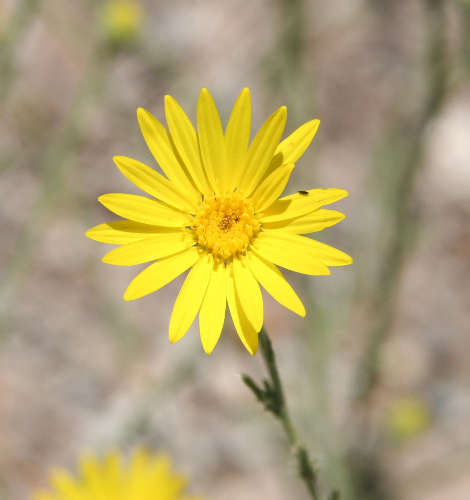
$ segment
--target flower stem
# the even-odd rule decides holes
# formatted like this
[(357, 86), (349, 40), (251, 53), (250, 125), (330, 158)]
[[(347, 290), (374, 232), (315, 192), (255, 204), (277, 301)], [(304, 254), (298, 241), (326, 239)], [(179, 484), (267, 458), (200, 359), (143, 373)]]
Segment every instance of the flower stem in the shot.
[[(265, 329), (263, 328), (260, 334), (260, 350), (269, 375), (269, 379), (263, 379), (263, 387), (261, 387), (248, 375), (242, 375), (242, 380), (252, 391), (256, 397), (270, 413), (280, 420), (296, 460), (298, 474), (304, 483), (312, 499), (317, 500), (321, 498), (319, 493), (317, 481), (317, 473), (313, 465), (306, 448), (299, 440), (288, 411), (272, 345)], [(339, 493), (335, 491), (330, 497), (336, 500), (339, 500)]]

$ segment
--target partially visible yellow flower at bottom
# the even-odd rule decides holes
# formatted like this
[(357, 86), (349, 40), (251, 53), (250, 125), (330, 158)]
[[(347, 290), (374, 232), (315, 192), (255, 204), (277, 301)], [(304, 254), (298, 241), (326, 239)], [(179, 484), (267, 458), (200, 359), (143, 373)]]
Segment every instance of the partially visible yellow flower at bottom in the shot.
[(32, 500), (201, 500), (185, 494), (187, 479), (173, 471), (170, 459), (164, 455), (153, 455), (140, 450), (135, 452), (129, 460), (124, 460), (121, 453), (117, 452), (108, 453), (102, 460), (95, 457), (86, 457), (80, 461), (78, 474), (74, 475), (64, 470), (58, 470), (52, 473), (50, 478), (51, 490), (34, 495)]

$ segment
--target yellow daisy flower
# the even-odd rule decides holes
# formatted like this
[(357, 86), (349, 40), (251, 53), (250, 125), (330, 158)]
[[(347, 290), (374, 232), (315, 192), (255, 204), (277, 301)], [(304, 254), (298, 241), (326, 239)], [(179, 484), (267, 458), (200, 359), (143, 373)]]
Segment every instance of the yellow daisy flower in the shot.
[(186, 481), (183, 477), (173, 472), (171, 468), (171, 462), (167, 457), (150, 455), (142, 451), (137, 451), (132, 457), (129, 463), (123, 464), (121, 453), (109, 453), (102, 461), (92, 457), (84, 459), (80, 462), (80, 470), (79, 477), (75, 477), (66, 471), (59, 470), (52, 474), (50, 480), (53, 490), (36, 494), (32, 500), (197, 500), (184, 494)]
[(207, 90), (202, 88), (197, 105), (197, 132), (178, 102), (170, 96), (165, 96), (165, 112), (169, 133), (159, 120), (141, 107), (136, 113), (146, 143), (166, 177), (134, 159), (120, 156), (113, 158), (123, 175), (153, 198), (129, 194), (105, 194), (97, 199), (108, 209), (125, 219), (95, 226), (85, 234), (92, 239), (105, 243), (121, 245), (105, 255), (103, 261), (110, 264), (128, 266), (154, 261), (131, 281), (124, 295), (124, 300), (134, 300), (156, 291), (190, 268), (175, 303), (169, 325), (169, 341), (176, 342), (184, 336), (198, 313), (201, 342), (206, 353), (210, 354), (218, 341), (223, 327), (227, 302), (237, 333), (250, 354), (256, 353), (264, 313), (260, 284), (283, 306), (305, 317), (304, 305), (276, 266), (310, 275), (330, 275), (329, 267), (351, 264), (352, 258), (333, 247), (301, 235), (319, 231), (343, 220), (344, 213), (321, 208), (348, 195), (343, 189), (309, 189), (278, 199), (285, 188), (296, 163), (311, 142), (319, 126), (319, 120), (308, 121), (280, 143), (288, 114), (285, 106), (281, 107), (268, 118), (250, 144), (251, 101), (249, 88), (242, 91), (235, 104), (224, 132), (215, 103)]

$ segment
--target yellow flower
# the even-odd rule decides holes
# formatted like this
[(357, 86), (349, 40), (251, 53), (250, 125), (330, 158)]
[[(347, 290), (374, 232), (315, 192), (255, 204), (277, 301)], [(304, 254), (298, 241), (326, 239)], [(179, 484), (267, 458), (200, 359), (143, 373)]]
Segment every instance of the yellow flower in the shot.
[(109, 0), (104, 4), (101, 16), (102, 27), (108, 39), (114, 43), (124, 43), (132, 41), (137, 35), (142, 23), (143, 14), (142, 9), (140, 4), (134, 0)]
[(186, 480), (172, 471), (170, 460), (164, 456), (153, 456), (139, 450), (132, 457), (128, 464), (122, 464), (122, 457), (120, 453), (110, 453), (102, 461), (92, 457), (84, 459), (80, 462), (80, 470), (79, 477), (75, 477), (66, 471), (57, 471), (51, 475), (50, 480), (53, 490), (36, 494), (32, 500), (197, 500), (193, 497), (189, 497), (184, 494)]
[(206, 89), (201, 90), (197, 107), (197, 132), (179, 104), (170, 96), (165, 96), (165, 112), (169, 131), (149, 112), (139, 108), (137, 114), (141, 130), (147, 145), (166, 176), (133, 159), (121, 156), (113, 158), (123, 175), (153, 198), (127, 194), (107, 194), (97, 198), (105, 207), (125, 219), (95, 226), (86, 233), (92, 240), (121, 245), (105, 255), (103, 261), (110, 264), (128, 266), (155, 261), (135, 277), (124, 294), (124, 300), (133, 300), (156, 291), (191, 267), (175, 303), (169, 325), (169, 341), (176, 342), (184, 336), (198, 313), (201, 340), (205, 353), (211, 353), (219, 339), (224, 322), (227, 302), (237, 332), (243, 344), (252, 355), (257, 351), (259, 333), (263, 323), (263, 302), (259, 284), (280, 303), (301, 316), (306, 315), (303, 304), (276, 266), (310, 275), (330, 275), (329, 266), (348, 265), (353, 261), (348, 255), (330, 246), (300, 235), (319, 231), (344, 219), (342, 212), (320, 208), (348, 195), (343, 189), (314, 189), (303, 191), (278, 199), (285, 188), (296, 162), (310, 144), (319, 126), (319, 120), (308, 121), (280, 143), (287, 116), (286, 107), (281, 107), (269, 117), (250, 144), (251, 102), (249, 88), (242, 91), (235, 104), (224, 133), (214, 100)]
[(428, 408), (423, 402), (418, 399), (408, 398), (402, 398), (395, 402), (391, 408), (388, 416), (387, 423), (388, 430), (392, 437), (399, 441), (404, 441), (418, 435), (428, 428), (430, 424), (430, 417)]

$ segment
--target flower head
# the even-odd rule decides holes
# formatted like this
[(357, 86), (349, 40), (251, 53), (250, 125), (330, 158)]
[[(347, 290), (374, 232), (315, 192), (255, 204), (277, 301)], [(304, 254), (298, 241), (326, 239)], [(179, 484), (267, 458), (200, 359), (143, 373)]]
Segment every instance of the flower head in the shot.
[(135, 0), (108, 0), (103, 6), (101, 17), (101, 24), (107, 39), (110, 43), (117, 44), (125, 44), (134, 40), (138, 34), (142, 24), (143, 16), (142, 8), (139, 2)]
[(389, 412), (387, 420), (387, 427), (390, 434), (396, 441), (404, 441), (418, 435), (427, 429), (430, 424), (430, 418), (429, 409), (422, 400), (407, 397), (395, 401)]
[(184, 494), (186, 480), (172, 471), (170, 460), (164, 456), (153, 456), (139, 450), (132, 456), (129, 463), (125, 464), (120, 453), (110, 453), (102, 461), (92, 457), (81, 460), (78, 478), (65, 471), (59, 470), (52, 474), (50, 479), (52, 490), (35, 495), (32, 500), (197, 500), (193, 497), (189, 497)]
[(165, 96), (165, 113), (169, 131), (150, 113), (140, 108), (137, 117), (146, 143), (166, 176), (133, 159), (121, 156), (113, 158), (123, 175), (153, 198), (127, 194), (107, 194), (98, 198), (104, 206), (125, 219), (99, 225), (89, 230), (87, 236), (97, 241), (120, 245), (105, 255), (103, 261), (110, 264), (126, 266), (155, 261), (135, 277), (124, 294), (124, 300), (133, 300), (156, 291), (190, 268), (174, 305), (169, 327), (170, 342), (176, 342), (184, 336), (198, 313), (201, 340), (205, 353), (211, 353), (219, 339), (224, 322), (227, 304), (240, 339), (251, 355), (256, 352), (264, 314), (260, 284), (281, 304), (301, 316), (305, 315), (304, 305), (276, 266), (310, 275), (330, 275), (329, 266), (349, 265), (353, 260), (340, 250), (301, 235), (319, 231), (342, 220), (345, 216), (337, 211), (320, 208), (347, 196), (343, 189), (312, 189), (295, 193), (279, 199), (298, 160), (310, 144), (319, 126), (319, 120), (308, 121), (280, 143), (287, 116), (287, 108), (281, 107), (269, 117), (250, 144), (251, 100), (248, 88), (242, 91), (236, 102), (224, 132), (214, 101), (206, 89), (201, 90), (197, 108), (197, 132), (177, 102), (171, 96)]

